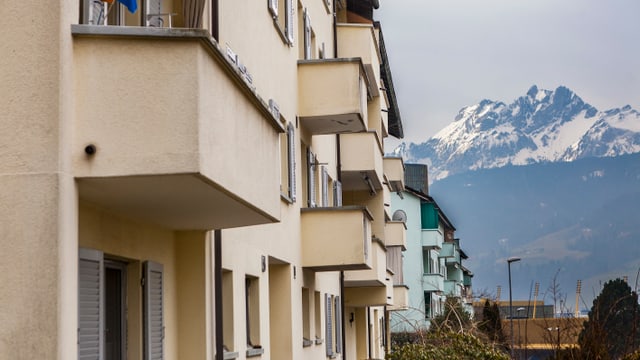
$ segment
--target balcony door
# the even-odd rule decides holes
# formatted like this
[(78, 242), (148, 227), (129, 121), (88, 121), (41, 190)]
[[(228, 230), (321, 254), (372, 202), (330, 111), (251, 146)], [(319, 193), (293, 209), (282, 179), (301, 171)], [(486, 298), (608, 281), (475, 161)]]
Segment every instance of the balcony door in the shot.
[(125, 300), (126, 288), (126, 264), (121, 262), (108, 260), (105, 259), (105, 268), (104, 272), (105, 280), (105, 297), (104, 301), (105, 321), (105, 346), (105, 360), (126, 360), (126, 304)]

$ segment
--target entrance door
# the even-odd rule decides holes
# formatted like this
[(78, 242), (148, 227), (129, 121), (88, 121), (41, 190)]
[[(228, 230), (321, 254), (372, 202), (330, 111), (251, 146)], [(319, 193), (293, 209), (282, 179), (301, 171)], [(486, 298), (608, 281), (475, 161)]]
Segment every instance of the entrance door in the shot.
[(105, 288), (104, 308), (105, 314), (105, 360), (125, 360), (126, 356), (126, 316), (125, 312), (126, 276), (126, 264), (121, 262), (109, 260), (105, 260), (105, 268), (104, 272), (105, 280), (104, 284)]

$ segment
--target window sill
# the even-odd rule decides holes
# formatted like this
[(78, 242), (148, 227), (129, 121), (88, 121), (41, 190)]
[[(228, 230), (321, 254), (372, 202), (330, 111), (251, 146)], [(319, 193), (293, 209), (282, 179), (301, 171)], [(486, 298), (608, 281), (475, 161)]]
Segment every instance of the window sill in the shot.
[(224, 360), (230, 360), (237, 359), (239, 355), (239, 353), (237, 352), (224, 352), (223, 357)]
[(315, 343), (316, 345), (320, 345), (323, 344), (323, 339), (315, 339)]
[(283, 193), (281, 193), (280, 196), (282, 201), (283, 201), (289, 204), (290, 205), (292, 205), (294, 202), (289, 196)]
[(262, 348), (251, 348), (246, 350), (246, 357), (253, 357), (260, 356), (264, 353), (264, 349)]
[(314, 342), (310, 340), (306, 339), (303, 339), (303, 347), (310, 347)]

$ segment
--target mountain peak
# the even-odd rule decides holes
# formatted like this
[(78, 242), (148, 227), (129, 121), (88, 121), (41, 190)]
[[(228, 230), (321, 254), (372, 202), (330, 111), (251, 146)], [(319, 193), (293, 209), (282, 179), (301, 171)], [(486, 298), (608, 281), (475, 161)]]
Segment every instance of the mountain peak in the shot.
[(542, 162), (569, 161), (590, 156), (612, 156), (640, 152), (640, 113), (628, 106), (601, 112), (583, 100), (566, 86), (559, 86), (554, 90), (544, 90), (533, 84), (524, 96), (519, 97), (510, 104), (485, 99), (476, 104), (462, 108), (453, 122), (422, 144), (403, 144), (401, 150), (406, 156), (406, 162), (429, 163), (435, 180), (457, 173), (486, 168), (495, 168), (507, 165), (523, 165)]

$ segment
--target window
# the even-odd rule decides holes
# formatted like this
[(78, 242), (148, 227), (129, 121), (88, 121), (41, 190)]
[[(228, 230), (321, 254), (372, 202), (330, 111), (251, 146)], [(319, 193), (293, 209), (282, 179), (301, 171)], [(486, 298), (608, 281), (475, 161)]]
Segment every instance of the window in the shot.
[(334, 183), (333, 189), (334, 193), (334, 206), (339, 207), (343, 206), (342, 205), (342, 186), (340, 181), (336, 180)]
[(329, 205), (329, 196), (328, 192), (329, 180), (328, 172), (326, 166), (322, 165), (324, 166), (321, 166), (321, 206), (324, 207), (328, 207)]
[(295, 13), (294, 0), (268, 0), (268, 11), (274, 20), (274, 24), (285, 42), (291, 46), (294, 44), (294, 20)]
[(222, 307), (224, 316), (223, 327), (223, 347), (229, 352), (235, 351), (234, 335), (234, 312), (233, 289), (233, 272), (223, 269), (222, 272)]
[(321, 344), (322, 340), (321, 333), (322, 335), (321, 325), (322, 321), (321, 320), (321, 308), (322, 306), (321, 293), (315, 290), (314, 295), (314, 307), (315, 341), (316, 344)]
[[(124, 359), (127, 347), (126, 340), (127, 326), (134, 326), (140, 314), (135, 306), (137, 297), (133, 294), (127, 295), (126, 281), (129, 268), (136, 268), (130, 263), (107, 259), (100, 250), (79, 248), (78, 279), (78, 359)], [(164, 273), (162, 264), (148, 261), (143, 263), (143, 286), (142, 313), (144, 335), (143, 342), (144, 359), (164, 359)], [(136, 262), (138, 271), (130, 271), (132, 278), (138, 280), (140, 276), (139, 263)], [(130, 306), (125, 307), (125, 301), (128, 297)]]
[(308, 288), (302, 288), (302, 316), (303, 338), (303, 346), (306, 347), (312, 345), (311, 337), (310, 308), (310, 292)]
[(119, 2), (114, 2), (110, 4), (108, 2), (100, 0), (81, 0), (82, 12), (81, 10), (82, 17), (81, 22), (82, 24), (97, 25), (120, 25), (124, 24), (124, 6)]
[(329, 358), (334, 356), (334, 343), (333, 341), (334, 335), (333, 306), (332, 296), (328, 294), (325, 294), (325, 338), (326, 354)]
[(316, 157), (311, 150), (307, 147), (307, 170), (308, 200), (308, 207), (312, 208), (317, 206), (316, 197), (316, 180), (317, 174), (316, 170), (317, 166), (316, 161)]
[(425, 309), (424, 311), (425, 319), (428, 319), (432, 317), (432, 299), (431, 292), (424, 292), (424, 305)]
[(309, 15), (306, 8), (303, 12), (303, 26), (304, 28), (303, 33), (304, 59), (306, 60), (312, 58), (312, 34), (311, 23)]
[(333, 296), (329, 294), (325, 294), (325, 339), (326, 355), (329, 357), (334, 358), (337, 354), (342, 353), (342, 312), (340, 298), (339, 296)]
[(287, 127), (286, 133), (281, 135), (281, 175), (281, 194), (293, 203), (296, 201), (296, 185), (295, 138), (295, 131), (294, 126), (290, 123)]
[(261, 348), (260, 343), (260, 328), (259, 323), (260, 319), (259, 304), (259, 279), (256, 277), (246, 276), (245, 281), (245, 287), (246, 333), (247, 348)]

